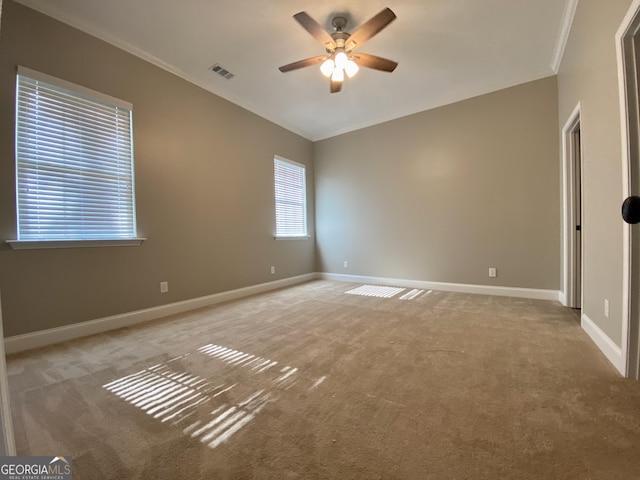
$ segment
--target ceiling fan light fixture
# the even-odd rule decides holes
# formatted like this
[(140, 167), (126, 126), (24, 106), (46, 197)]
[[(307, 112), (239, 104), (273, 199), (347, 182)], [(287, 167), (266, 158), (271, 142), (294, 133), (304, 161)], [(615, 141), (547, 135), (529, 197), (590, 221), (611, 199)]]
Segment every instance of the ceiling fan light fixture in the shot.
[(325, 54), (311, 57), (279, 67), (280, 72), (285, 73), (305, 67), (320, 65), (321, 74), (331, 79), (330, 88), (330, 93), (337, 93), (341, 91), (342, 83), (345, 79), (345, 74), (349, 79), (358, 73), (360, 66), (386, 72), (393, 72), (397, 66), (397, 62), (373, 55), (363, 53), (353, 54), (354, 50), (388, 26), (397, 16), (388, 6), (364, 23), (354, 33), (349, 33), (344, 30), (348, 19), (344, 16), (337, 16), (333, 18), (331, 23), (334, 28), (334, 32), (330, 33), (304, 11), (297, 13), (293, 17), (309, 34), (323, 46)]
[(341, 69), (342, 69), (346, 68), (347, 62), (348, 64), (349, 59), (347, 55), (344, 51), (344, 49), (342, 49), (337, 52), (335, 56), (335, 64), (336, 68)]
[(331, 77), (334, 70), (335, 64), (335, 62), (330, 58), (329, 58), (323, 62), (320, 67), (321, 73), (326, 77)]
[(344, 69), (348, 77), (351, 78), (359, 71), (359, 67), (356, 62), (352, 60), (348, 60), (348, 61)]

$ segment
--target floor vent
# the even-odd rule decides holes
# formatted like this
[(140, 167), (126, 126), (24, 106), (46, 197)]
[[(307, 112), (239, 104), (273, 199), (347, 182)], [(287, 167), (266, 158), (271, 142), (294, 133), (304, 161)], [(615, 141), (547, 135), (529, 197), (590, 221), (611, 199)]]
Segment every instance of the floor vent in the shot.
[(234, 74), (230, 72), (226, 69), (217, 63), (210, 67), (210, 70), (228, 80), (234, 77)]

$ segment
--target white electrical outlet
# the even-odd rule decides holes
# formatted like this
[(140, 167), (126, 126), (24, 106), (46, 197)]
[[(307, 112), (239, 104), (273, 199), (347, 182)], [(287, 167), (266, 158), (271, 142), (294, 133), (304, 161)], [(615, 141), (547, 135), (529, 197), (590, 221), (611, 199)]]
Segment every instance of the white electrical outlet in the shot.
[(489, 277), (493, 278), (497, 277), (497, 269), (492, 267), (493, 268), (489, 268)]
[(606, 299), (604, 301), (604, 314), (607, 319), (609, 316), (609, 310), (610, 312), (609, 305), (609, 301), (610, 300)]
[(349, 263), (346, 259), (343, 263), (343, 266), (345, 269), (349, 267)]
[(160, 282), (160, 293), (167, 293), (168, 291), (168, 282), (166, 281), (162, 281), (164, 282)]
[(275, 266), (271, 266), (271, 274), (275, 274)]

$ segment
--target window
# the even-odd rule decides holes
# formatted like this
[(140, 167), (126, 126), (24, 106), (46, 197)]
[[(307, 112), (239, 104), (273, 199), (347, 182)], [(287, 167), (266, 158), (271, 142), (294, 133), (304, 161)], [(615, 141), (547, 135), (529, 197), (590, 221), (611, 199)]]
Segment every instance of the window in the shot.
[(306, 207), (306, 190), (305, 167), (295, 162), (276, 157), (274, 161), (275, 200), (276, 216), (276, 237), (302, 237), (307, 236)]
[(88, 241), (133, 240), (137, 238), (135, 210), (131, 117), (131, 104), (19, 66), (17, 80), (16, 113), (16, 186), (18, 240), (9, 243), (31, 242)]

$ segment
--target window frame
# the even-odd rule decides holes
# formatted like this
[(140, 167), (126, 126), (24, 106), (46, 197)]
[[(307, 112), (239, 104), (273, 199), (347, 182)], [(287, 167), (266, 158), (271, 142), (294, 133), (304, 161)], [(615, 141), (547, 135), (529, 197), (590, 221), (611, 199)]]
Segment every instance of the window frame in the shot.
[[(307, 185), (306, 166), (302, 164), (274, 154), (273, 168), (274, 167), (273, 183), (274, 187), (274, 218), (275, 222), (274, 229), (274, 238), (277, 240), (288, 240), (309, 239), (310, 237), (308, 227), (308, 213), (307, 190)], [(278, 162), (301, 169), (302, 173), (302, 187), (303, 191), (302, 195), (303, 199), (303, 217), (304, 233), (292, 234), (283, 234), (278, 232), (278, 200), (277, 189), (276, 166)]]
[[(16, 85), (14, 141), (15, 170), (14, 175), (16, 189), (15, 193), (16, 235), (17, 239), (5, 241), (14, 249), (30, 249), (84, 247), (124, 246), (139, 245), (146, 239), (138, 236), (136, 209), (135, 180), (133, 146), (132, 104), (91, 89), (18, 65), (16, 73)], [(79, 100), (105, 104), (110, 108), (121, 108), (129, 111), (129, 121), (130, 149), (129, 166), (131, 170), (130, 179), (130, 200), (125, 203), (130, 212), (129, 216), (132, 235), (119, 237), (106, 235), (104, 239), (97, 236), (92, 238), (72, 238), (54, 238), (50, 237), (36, 238), (22, 237), (20, 233), (21, 226), (20, 213), (20, 181), (18, 176), (20, 159), (18, 155), (19, 151), (18, 143), (20, 138), (18, 134), (19, 120), (19, 94), (20, 77), (28, 78), (32, 81), (42, 82), (51, 86), (55, 89), (61, 89), (73, 95)], [(68, 197), (63, 196), (61, 201)]]

